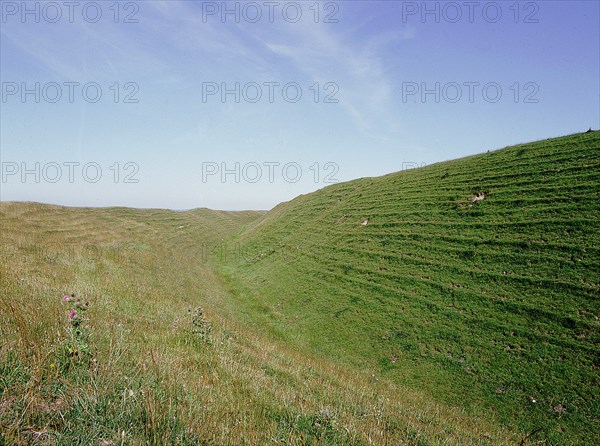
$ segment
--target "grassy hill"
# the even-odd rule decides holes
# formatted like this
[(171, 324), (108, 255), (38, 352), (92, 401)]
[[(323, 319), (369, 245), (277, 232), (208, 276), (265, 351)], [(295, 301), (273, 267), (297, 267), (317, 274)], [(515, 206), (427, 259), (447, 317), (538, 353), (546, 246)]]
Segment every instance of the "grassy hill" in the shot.
[(598, 407), (600, 244), (600, 132), (594, 132), (528, 144), (419, 169), (338, 184), (280, 205), (270, 212), (242, 212), (69, 208), (31, 203), (0, 203), (0, 444), (115, 445), (169, 444), (470, 445), (594, 445), (599, 432)]
[[(256, 212), (229, 213), (204, 210), (181, 212), (158, 210), (68, 208), (30, 203), (0, 203), (0, 445), (88, 445), (240, 445), (275, 444), (364, 445), (371, 444), (446, 445), (509, 445), (519, 434), (499, 427), (492, 421), (467, 415), (462, 409), (441, 404), (413, 390), (382, 379), (367, 370), (358, 370), (302, 352), (293, 344), (277, 339), (262, 325), (254, 322), (255, 313), (244, 311), (211, 265), (228, 250), (227, 240), (264, 214)], [(82, 301), (62, 300), (72, 293)]]
[(600, 434), (599, 371), (600, 351), (600, 131), (508, 147), (502, 150), (406, 171), (334, 185), (277, 206), (235, 240), (242, 246), (237, 257), (222, 263), (239, 305), (281, 339), (328, 359), (355, 367), (375, 369), (380, 375), (409, 388), (421, 390), (438, 401), (466, 408), (472, 415), (488, 414), (520, 432), (533, 433), (529, 440), (546, 440), (546, 444), (596, 444)]

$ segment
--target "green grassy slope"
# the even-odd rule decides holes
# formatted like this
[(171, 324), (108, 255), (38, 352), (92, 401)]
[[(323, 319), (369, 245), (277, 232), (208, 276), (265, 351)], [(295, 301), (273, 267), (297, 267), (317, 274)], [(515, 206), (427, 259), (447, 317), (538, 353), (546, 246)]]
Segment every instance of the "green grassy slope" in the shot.
[[(228, 245), (223, 242), (263, 215), (256, 212), (228, 213), (204, 210), (181, 212), (157, 210), (67, 208), (31, 203), (0, 203), (0, 445), (210, 445), (227, 446), (276, 444), (297, 445), (413, 445), (510, 446), (520, 439), (512, 429), (501, 429), (492, 421), (468, 415), (459, 407), (440, 404), (417, 391), (384, 380), (367, 372), (299, 351), (296, 345), (267, 335), (264, 324), (254, 324), (256, 313), (239, 305), (211, 266)], [(77, 334), (69, 315), (72, 306), (61, 301), (64, 293), (74, 293), (89, 305), (79, 320), (83, 335)], [(211, 327), (210, 342), (198, 334), (198, 319), (187, 311), (201, 306)]]
[[(546, 440), (548, 445), (595, 444), (600, 435), (599, 371), (600, 359), (600, 132), (592, 132), (514, 146), (488, 153), (375, 178), (368, 178), (334, 185), (276, 207), (235, 240), (243, 246), (237, 256), (225, 259), (222, 269), (237, 297), (237, 306), (286, 341), (331, 360), (377, 370), (380, 375), (401, 384), (423, 390), (436, 399), (496, 417), (507, 426), (531, 435), (528, 440)], [(475, 195), (485, 193), (485, 199), (473, 202)]]

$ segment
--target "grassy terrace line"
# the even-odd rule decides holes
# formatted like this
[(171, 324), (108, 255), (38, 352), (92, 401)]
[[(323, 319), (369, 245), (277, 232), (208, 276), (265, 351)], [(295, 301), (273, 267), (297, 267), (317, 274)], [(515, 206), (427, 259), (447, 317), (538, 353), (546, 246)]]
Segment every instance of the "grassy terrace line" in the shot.
[[(531, 445), (592, 445), (600, 435), (599, 406), (600, 326), (600, 131), (532, 143), (381, 177), (340, 183), (280, 205), (268, 213), (242, 212), (67, 208), (29, 203), (0, 203), (0, 444), (203, 444), (226, 445), (250, 444)], [(85, 347), (73, 352), (73, 321), (61, 297), (73, 293), (85, 302)]]

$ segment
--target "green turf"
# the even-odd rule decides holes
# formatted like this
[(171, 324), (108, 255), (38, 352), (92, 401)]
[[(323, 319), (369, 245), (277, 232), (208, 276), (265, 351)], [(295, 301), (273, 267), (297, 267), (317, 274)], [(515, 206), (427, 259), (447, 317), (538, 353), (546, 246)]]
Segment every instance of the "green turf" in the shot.
[[(600, 131), (530, 143), (377, 178), (366, 178), (330, 186), (278, 206), (229, 243), (232, 251), (221, 260), (221, 270), (238, 299), (235, 304), (275, 335), (307, 351), (360, 368), (376, 368), (383, 377), (426, 392), (438, 400), (468, 408), (473, 414), (491, 413), (509, 427), (532, 434), (529, 440), (545, 440), (548, 445), (595, 445), (600, 437), (599, 370), (600, 354)], [(483, 200), (472, 202), (477, 194), (486, 194)]]

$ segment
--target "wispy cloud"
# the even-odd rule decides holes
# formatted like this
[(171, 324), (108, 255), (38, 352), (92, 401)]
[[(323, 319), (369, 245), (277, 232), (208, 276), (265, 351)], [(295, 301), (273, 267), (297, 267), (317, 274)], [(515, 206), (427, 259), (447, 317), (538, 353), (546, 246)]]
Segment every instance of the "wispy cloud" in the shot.
[(386, 61), (383, 51), (386, 47), (399, 41), (414, 37), (414, 33), (410, 28), (366, 39), (360, 38), (331, 25), (306, 22), (302, 24), (290, 24), (281, 28), (278, 34), (265, 38), (265, 44), (275, 55), (287, 58), (302, 72), (315, 81), (324, 82), (336, 82), (340, 87), (340, 104), (352, 118), (361, 132), (370, 137), (380, 138), (374, 128), (383, 122), (394, 120), (390, 99), (392, 95), (392, 81), (386, 72), (385, 65)]

